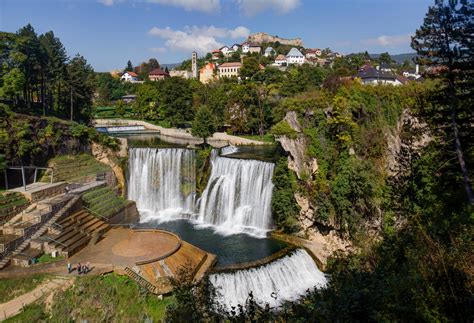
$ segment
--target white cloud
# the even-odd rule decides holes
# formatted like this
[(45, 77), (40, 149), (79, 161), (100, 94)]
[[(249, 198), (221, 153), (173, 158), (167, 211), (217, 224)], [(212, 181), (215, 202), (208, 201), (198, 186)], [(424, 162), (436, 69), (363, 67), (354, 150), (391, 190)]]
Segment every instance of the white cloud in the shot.
[(190, 11), (194, 10), (203, 12), (212, 13), (220, 10), (220, 0), (146, 0), (147, 2), (173, 6), (178, 7), (184, 8), (185, 10)]
[(150, 48), (151, 51), (157, 53), (163, 53), (167, 51), (166, 48), (162, 47), (154, 47)]
[(240, 9), (246, 16), (251, 17), (256, 15), (266, 10), (272, 10), (279, 14), (285, 14), (297, 8), (301, 4), (301, 0), (235, 0), (238, 4)]
[(98, 2), (103, 4), (107, 6), (112, 6), (114, 4), (114, 0), (98, 0)]
[(391, 36), (385, 35), (383, 35), (376, 38), (366, 39), (361, 42), (365, 45), (373, 45), (387, 47), (392, 47), (400, 45), (404, 45), (409, 44), (410, 40), (410, 35), (395, 35)]
[(169, 27), (163, 28), (154, 27), (148, 31), (148, 35), (156, 36), (165, 40), (165, 46), (171, 50), (186, 51), (196, 51), (201, 54), (204, 54), (218, 48), (222, 47), (224, 45), (217, 38), (233, 39), (244, 38), (248, 36), (251, 30), (243, 26), (236, 27), (235, 29), (220, 28), (213, 26), (187, 26), (182, 30), (174, 30)]

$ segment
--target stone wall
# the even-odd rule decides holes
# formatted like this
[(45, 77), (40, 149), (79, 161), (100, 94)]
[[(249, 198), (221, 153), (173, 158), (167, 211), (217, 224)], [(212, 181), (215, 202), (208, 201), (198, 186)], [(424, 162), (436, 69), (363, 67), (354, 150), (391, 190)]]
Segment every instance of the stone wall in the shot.
[(249, 35), (248, 40), (249, 42), (253, 42), (261, 44), (262, 43), (266, 43), (277, 42), (277, 40), (280, 44), (294, 46), (298, 47), (302, 47), (303, 46), (303, 42), (301, 38), (288, 39), (270, 35), (264, 32), (260, 32), (253, 34)]

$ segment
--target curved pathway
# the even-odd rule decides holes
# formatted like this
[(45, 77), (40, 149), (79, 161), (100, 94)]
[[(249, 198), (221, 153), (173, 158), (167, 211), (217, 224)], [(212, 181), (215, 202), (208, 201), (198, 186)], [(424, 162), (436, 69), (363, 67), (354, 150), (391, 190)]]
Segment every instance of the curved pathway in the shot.
[(7, 319), (20, 313), (24, 306), (28, 305), (33, 303), (42, 297), (50, 294), (59, 288), (70, 287), (74, 282), (74, 278), (60, 277), (56, 277), (52, 279), (42, 283), (33, 290), (17, 297), (7, 302), (0, 305), (0, 321)]

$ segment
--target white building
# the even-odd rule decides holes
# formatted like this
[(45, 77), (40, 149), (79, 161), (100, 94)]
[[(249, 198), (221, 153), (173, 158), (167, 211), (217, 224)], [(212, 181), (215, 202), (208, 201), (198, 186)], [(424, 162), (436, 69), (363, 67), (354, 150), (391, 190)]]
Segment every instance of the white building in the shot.
[(121, 76), (120, 80), (126, 82), (134, 83), (138, 82), (138, 75), (135, 73), (131, 71), (127, 71)]
[(234, 52), (235, 51), (231, 48), (227, 46), (224, 46), (219, 49), (222, 54), (227, 57), (232, 55)]
[(308, 48), (305, 53), (305, 57), (308, 59), (314, 59), (320, 56), (321, 56), (322, 52), (320, 49), (314, 49)]
[(376, 85), (394, 85), (396, 86), (405, 84), (408, 80), (403, 76), (397, 75), (393, 73), (388, 71), (384, 71), (376, 68), (371, 67), (367, 67), (362, 69), (358, 72), (357, 77), (361, 80), (363, 84)]
[(305, 60), (305, 56), (296, 48), (292, 48), (288, 53), (286, 56), (288, 66), (289, 65), (296, 64), (300, 65), (304, 64)]
[(189, 71), (185, 70), (171, 70), (169, 73), (170, 77), (180, 77), (185, 79), (189, 79), (193, 78), (193, 73)]
[(242, 46), (239, 44), (233, 44), (231, 48), (235, 51), (235, 52), (240, 50)]
[(224, 63), (218, 66), (218, 77), (221, 78), (225, 78), (239, 77), (240, 75), (240, 71), (242, 64), (239, 62), (227, 62), (229, 63)]
[(287, 64), (287, 60), (285, 56), (281, 54), (279, 55), (275, 58), (275, 61), (273, 65), (280, 66), (286, 66)]
[(264, 52), (264, 56), (267, 57), (271, 57), (275, 55), (276, 51), (271, 47), (267, 47)]
[(261, 47), (259, 44), (247, 42), (242, 44), (242, 53), (260, 53), (261, 51)]
[(419, 65), (417, 64), (416, 63), (415, 70), (405, 71), (403, 72), (403, 76), (412, 79), (417, 79), (421, 77), (421, 74), (419, 72)]

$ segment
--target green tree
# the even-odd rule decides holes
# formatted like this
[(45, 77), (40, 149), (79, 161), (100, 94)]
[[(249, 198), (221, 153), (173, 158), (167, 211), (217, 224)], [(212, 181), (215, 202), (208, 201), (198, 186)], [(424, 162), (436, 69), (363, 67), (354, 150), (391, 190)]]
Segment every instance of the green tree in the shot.
[(132, 72), (134, 69), (132, 62), (129, 59), (127, 62), (126, 68), (125, 66), (124, 72)]
[(121, 100), (118, 100), (116, 103), (115, 108), (116, 114), (120, 116), (120, 117), (124, 117), (126, 113), (126, 107), (125, 103)]
[(192, 135), (203, 139), (205, 146), (207, 143), (207, 138), (211, 137), (216, 130), (216, 127), (213, 118), (211, 110), (205, 106), (201, 106), (197, 112), (193, 122), (191, 131)]
[(386, 52), (381, 54), (380, 55), (378, 59), (378, 60), (380, 64), (384, 64), (388, 66), (391, 66), (394, 62), (394, 61), (391, 56), (388, 52)]
[(256, 57), (248, 57), (243, 60), (243, 62), (242, 66), (240, 70), (240, 74), (243, 79), (251, 79), (256, 73), (260, 71), (260, 68), (259, 63)]
[(466, 143), (472, 142), (472, 137), (467, 137), (474, 121), (474, 116), (472, 106), (472, 96), (474, 65), (474, 47), (470, 36), (474, 31), (473, 15), (474, 11), (474, 4), (470, 1), (462, 1), (452, 0), (448, 2), (439, 0), (435, 5), (430, 7), (425, 17), (423, 25), (417, 30), (415, 35), (412, 39), (411, 45), (421, 58), (422, 63), (432, 66), (444, 66), (445, 70), (440, 75), (446, 84), (440, 91), (437, 111), (431, 111), (432, 115), (427, 117), (432, 121), (437, 132), (449, 126), (452, 132), (445, 134), (451, 136), (454, 144), (454, 151), (457, 157), (467, 197), (470, 204), (474, 206), (474, 195), (472, 189), (468, 167), (462, 145), (462, 138), (466, 138)]
[(77, 54), (68, 64), (67, 68), (68, 74), (68, 82), (70, 110), (70, 120), (88, 121), (91, 114), (92, 102), (94, 91), (95, 75), (92, 67), (87, 62), (85, 58)]

